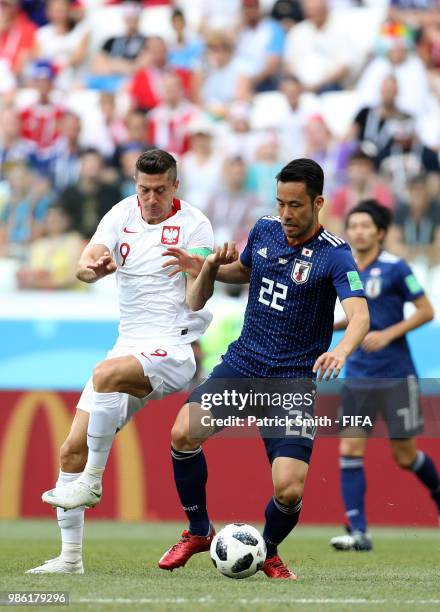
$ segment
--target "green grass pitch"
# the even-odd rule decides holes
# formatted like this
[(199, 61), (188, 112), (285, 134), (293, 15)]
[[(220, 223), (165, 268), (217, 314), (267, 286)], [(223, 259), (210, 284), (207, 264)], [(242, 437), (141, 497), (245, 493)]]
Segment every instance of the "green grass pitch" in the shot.
[(266, 611), (270, 609), (327, 610), (440, 610), (440, 529), (372, 529), (375, 549), (372, 553), (348, 553), (331, 551), (328, 542), (330, 537), (342, 532), (340, 528), (300, 526), (280, 549), (282, 557), (301, 577), (297, 582), (268, 580), (262, 573), (245, 580), (231, 580), (217, 573), (206, 553), (193, 557), (185, 568), (170, 573), (158, 569), (157, 560), (176, 539), (183, 525), (164, 523), (128, 524), (90, 521), (86, 523), (85, 542), (85, 576), (45, 575), (25, 576), (24, 571), (59, 553), (58, 529), (54, 521), (1, 521), (0, 526), (0, 591), (15, 590), (69, 590), (71, 603), (67, 609), (71, 612), (82, 610), (169, 610), (184, 611), (232, 609)]

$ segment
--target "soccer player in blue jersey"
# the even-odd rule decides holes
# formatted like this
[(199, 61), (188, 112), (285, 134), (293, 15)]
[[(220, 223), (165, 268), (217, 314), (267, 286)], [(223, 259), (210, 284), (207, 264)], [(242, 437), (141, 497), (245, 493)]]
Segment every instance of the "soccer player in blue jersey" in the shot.
[[(417, 448), (415, 436), (423, 429), (416, 372), (405, 334), (433, 319), (433, 308), (407, 263), (403, 260), (383, 250), (382, 244), (391, 220), (391, 212), (373, 200), (365, 200), (352, 209), (346, 219), (347, 236), (354, 251), (369, 306), (371, 326), (360, 347), (348, 358), (346, 366), (346, 380), (341, 397), (342, 415), (367, 417), (373, 425), (377, 414), (381, 412), (387, 425), (393, 458), (401, 468), (411, 471), (430, 492), (440, 514), (440, 479), (432, 459)], [(366, 487), (363, 459), (371, 426), (366, 420), (361, 429), (343, 429), (340, 444), (340, 469), (342, 493), (348, 524), (348, 534), (332, 538), (331, 545), (338, 550), (371, 550), (372, 544), (367, 528), (364, 502)], [(405, 320), (403, 310), (405, 302), (412, 302), (416, 308), (414, 314)], [(344, 328), (344, 322), (334, 327)]]
[[(246, 384), (246, 390), (269, 388), (271, 381), (278, 390), (296, 380), (299, 389), (314, 399), (315, 387), (314, 380), (338, 375), (347, 358), (361, 342), (368, 330), (369, 320), (367, 305), (352, 253), (345, 241), (324, 230), (317, 217), (323, 205), (323, 171), (317, 163), (308, 159), (297, 159), (285, 166), (277, 176), (277, 198), (278, 216), (262, 217), (251, 230), (246, 247), (239, 259), (234, 247), (225, 246), (208, 257), (200, 271), (201, 261), (177, 248), (168, 249), (175, 258), (165, 264), (176, 264), (175, 273), (182, 271), (197, 276), (187, 302), (196, 311), (212, 296), (215, 279), (228, 283), (249, 283), (249, 296), (242, 330), (239, 338), (229, 346), (220, 364), (215, 367), (208, 379), (194, 391), (179, 413), (172, 431), (172, 460), (176, 487), (189, 523), (180, 540), (164, 554), (158, 564), (162, 569), (171, 570), (184, 565), (193, 554), (208, 550), (215, 532), (207, 513), (205, 487), (207, 479), (207, 467), (201, 444), (222, 426), (196, 431), (194, 424), (204, 411), (200, 404), (217, 388), (232, 392)], [(297, 578), (278, 556), (277, 547), (298, 523), (314, 432), (300, 427), (289, 436), (285, 429), (274, 437), (262, 435), (268, 458), (271, 464), (274, 494), (267, 503), (263, 536), (267, 547), (267, 557), (262, 569), (269, 578), (293, 579)], [(331, 340), (336, 296), (340, 299), (348, 320), (348, 325), (340, 344), (327, 353)], [(208, 413), (214, 417), (223, 412), (214, 405)], [(310, 414), (313, 408), (304, 401), (308, 409), (302, 413)]]

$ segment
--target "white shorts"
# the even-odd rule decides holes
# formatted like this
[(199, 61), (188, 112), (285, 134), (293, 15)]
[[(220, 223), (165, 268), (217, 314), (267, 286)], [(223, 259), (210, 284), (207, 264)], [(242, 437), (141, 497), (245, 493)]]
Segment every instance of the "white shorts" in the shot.
[[(190, 344), (175, 346), (158, 346), (157, 342), (153, 345), (147, 345), (143, 347), (132, 347), (116, 344), (114, 348), (107, 353), (107, 358), (113, 358), (128, 355), (134, 356), (142, 365), (145, 376), (149, 378), (153, 391), (143, 398), (137, 398), (128, 394), (122, 393), (120, 406), (121, 414), (118, 428), (121, 429), (131, 418), (137, 412), (144, 407), (148, 399), (159, 399), (167, 395), (184, 389), (189, 383), (193, 377), (196, 369), (196, 365), (193, 350)], [(86, 384), (77, 405), (77, 409), (90, 413), (93, 407), (94, 393), (92, 378), (90, 378)]]

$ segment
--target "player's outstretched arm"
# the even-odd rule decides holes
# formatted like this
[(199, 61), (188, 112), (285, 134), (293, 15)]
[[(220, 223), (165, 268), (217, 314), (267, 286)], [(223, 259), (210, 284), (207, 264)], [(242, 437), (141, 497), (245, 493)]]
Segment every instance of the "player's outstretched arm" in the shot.
[(336, 378), (345, 364), (347, 358), (361, 343), (368, 331), (370, 322), (368, 308), (366, 299), (362, 297), (352, 297), (343, 299), (341, 303), (347, 318), (348, 324), (342, 339), (338, 345), (332, 350), (321, 355), (316, 361), (313, 367), (313, 372), (317, 373), (317, 380), (329, 380), (331, 377)]
[[(250, 271), (241, 264), (238, 258), (238, 252), (234, 243), (224, 243), (223, 247), (217, 247), (214, 252), (207, 257), (199, 274), (196, 279), (188, 279), (187, 290), (187, 303), (191, 310), (201, 310), (213, 293), (215, 280), (223, 280), (223, 282), (240, 283), (249, 281)], [(246, 280), (241, 280), (245, 277), (240, 268), (247, 270)], [(221, 275), (231, 280), (225, 280), (219, 276), (221, 271)]]
[(76, 275), (77, 278), (82, 281), (88, 283), (92, 283), (116, 271), (117, 266), (106, 246), (97, 244), (88, 244), (84, 250), (79, 260)]
[(374, 352), (382, 349), (398, 338), (430, 321), (434, 318), (434, 310), (431, 303), (425, 294), (412, 301), (416, 308), (415, 312), (409, 317), (385, 329), (369, 332), (364, 339), (362, 343), (362, 348), (367, 352)]

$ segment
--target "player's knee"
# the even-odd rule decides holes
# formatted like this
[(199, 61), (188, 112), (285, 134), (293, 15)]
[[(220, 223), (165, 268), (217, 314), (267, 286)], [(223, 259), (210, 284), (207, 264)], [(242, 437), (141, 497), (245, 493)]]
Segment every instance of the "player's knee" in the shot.
[(95, 391), (100, 392), (111, 392), (118, 391), (118, 385), (120, 381), (120, 373), (115, 366), (107, 361), (103, 361), (96, 366), (93, 373), (93, 386)]
[(188, 450), (192, 450), (199, 445), (197, 441), (195, 441), (190, 437), (188, 424), (182, 419), (178, 419), (173, 426), (171, 432), (171, 439), (173, 448), (177, 450), (183, 451)]
[(354, 457), (363, 457), (363, 444), (361, 444), (359, 439), (353, 438), (341, 438), (339, 446), (339, 452), (341, 456)]
[(60, 452), (60, 466), (62, 471), (67, 472), (82, 472), (87, 461), (87, 445), (76, 443), (70, 440), (66, 440), (61, 447)]
[(277, 500), (282, 504), (286, 506), (293, 506), (299, 502), (303, 495), (304, 487), (304, 483), (299, 481), (298, 482), (282, 483), (275, 483), (274, 490), (274, 495)]

